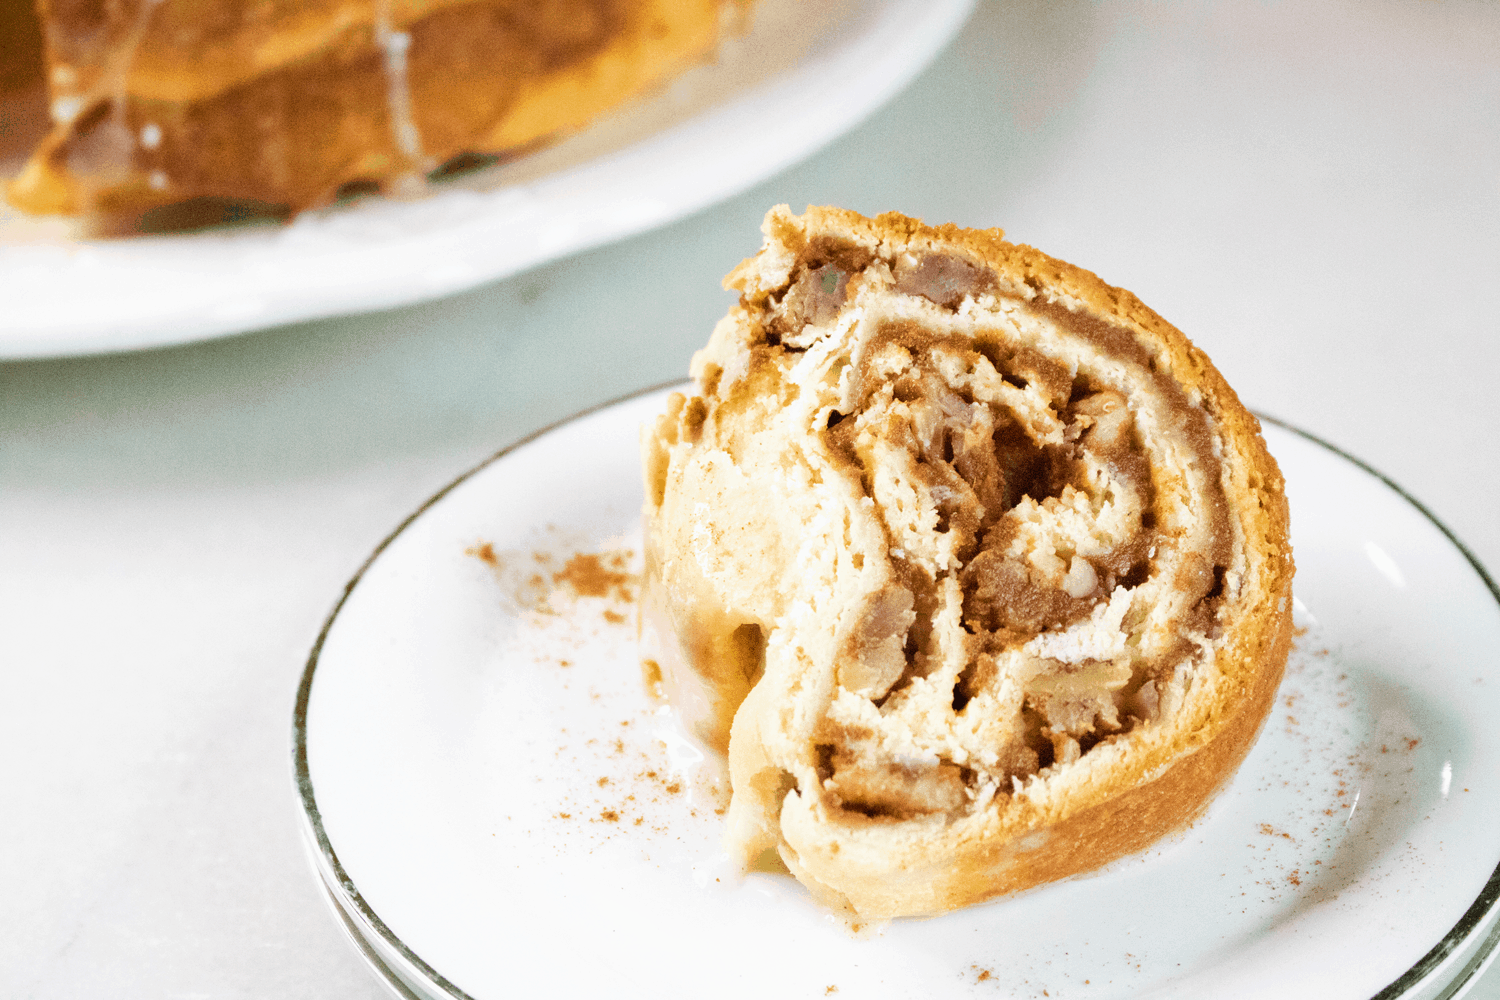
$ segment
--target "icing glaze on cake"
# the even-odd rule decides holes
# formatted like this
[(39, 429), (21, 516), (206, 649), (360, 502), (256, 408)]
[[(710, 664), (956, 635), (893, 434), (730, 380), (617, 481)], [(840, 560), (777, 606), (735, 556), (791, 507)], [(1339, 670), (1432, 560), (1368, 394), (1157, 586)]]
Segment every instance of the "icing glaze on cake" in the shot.
[(65, 0), (36, 0), (46, 39), (46, 68), (53, 128), (6, 192), (12, 204), (33, 213), (126, 215), (192, 199), (237, 200), (292, 211), (327, 202), (354, 185), (374, 185), (394, 194), (420, 190), (425, 176), (479, 154), (510, 157), (586, 125), (594, 116), (711, 55), (725, 26), (743, 12), (743, 0), (267, 0), (126, 0), (102, 5)]

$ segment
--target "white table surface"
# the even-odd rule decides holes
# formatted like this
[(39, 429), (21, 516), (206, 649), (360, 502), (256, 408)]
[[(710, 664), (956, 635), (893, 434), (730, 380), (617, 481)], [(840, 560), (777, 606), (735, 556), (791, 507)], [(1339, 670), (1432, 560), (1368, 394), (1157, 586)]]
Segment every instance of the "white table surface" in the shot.
[[(1493, 571), (1500, 563), (1500, 69), (1500, 6), (1478, 0), (1167, 4), (985, 1), (963, 34), (905, 94), (822, 153), (733, 200), (668, 228), (434, 303), (139, 354), (0, 364), (0, 996), (33, 998), (377, 998), (385, 995), (335, 928), (301, 852), (289, 757), (291, 698), (309, 646), (344, 583), (386, 531), (453, 476), (517, 437), (591, 404), (679, 376), (730, 300), (719, 277), (758, 246), (758, 219), (771, 203), (827, 203), (993, 227), (1125, 285), (1197, 340), (1251, 406), (1312, 431), (1377, 466), (1429, 506)], [(1470, 996), (1500, 999), (1500, 972), (1492, 967)]]

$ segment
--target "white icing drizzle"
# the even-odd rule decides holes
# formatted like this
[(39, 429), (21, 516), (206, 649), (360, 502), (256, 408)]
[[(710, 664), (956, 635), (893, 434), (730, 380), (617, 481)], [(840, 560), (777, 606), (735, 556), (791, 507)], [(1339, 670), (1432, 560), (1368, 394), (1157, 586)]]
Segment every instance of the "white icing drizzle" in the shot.
[[(151, 16), (162, 0), (142, 0), (128, 26), (119, 38), (110, 32), (104, 55), (102, 71), (92, 87), (82, 95), (59, 97), (52, 102), (51, 111), (54, 119), (60, 126), (71, 127), (85, 111), (103, 101), (108, 102), (108, 116), (69, 150), (67, 161), (70, 170), (99, 184), (113, 183), (132, 174), (137, 140), (129, 128), (126, 114), (129, 72)], [(158, 127), (155, 144), (142, 143), (152, 148), (161, 141)], [(110, 4), (111, 19), (117, 18), (117, 8)], [(61, 83), (63, 78), (59, 76), (54, 81)]]
[(407, 56), (411, 41), (409, 33), (393, 30), (390, 0), (375, 0), (375, 31), (377, 44), (383, 49), (387, 105), (396, 147), (406, 162), (407, 171), (395, 181), (400, 193), (417, 193), (425, 187), (422, 172), (425, 166), (425, 158), (420, 135), (413, 116), (407, 69)]
[(59, 125), (67, 125), (77, 118), (83, 107), (83, 98), (79, 96), (62, 96), (54, 99), (51, 103), (49, 110), (53, 121)]

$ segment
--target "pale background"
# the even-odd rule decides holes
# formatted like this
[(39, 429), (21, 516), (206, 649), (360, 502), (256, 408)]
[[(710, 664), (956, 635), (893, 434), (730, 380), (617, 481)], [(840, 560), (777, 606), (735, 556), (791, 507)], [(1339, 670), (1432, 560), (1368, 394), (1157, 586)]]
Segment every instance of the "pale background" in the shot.
[[(508, 442), (581, 408), (684, 374), (690, 354), (730, 302), (718, 278), (758, 245), (757, 223), (768, 204), (826, 203), (994, 227), (1131, 289), (1197, 341), (1251, 406), (1309, 430), (1374, 464), (1427, 504), (1493, 571), (1500, 562), (1500, 147), (1500, 6), (1476, 0), (1178, 4), (982, 2), (975, 19), (908, 92), (809, 161), (685, 222), (432, 304), (124, 356), (0, 364), (0, 996), (46, 998), (374, 998), (386, 995), (340, 936), (302, 855), (289, 757), (292, 694), (309, 647), (342, 586), (377, 542), (431, 492)], [(1490, 970), (1471, 996), (1500, 999), (1500, 973)]]

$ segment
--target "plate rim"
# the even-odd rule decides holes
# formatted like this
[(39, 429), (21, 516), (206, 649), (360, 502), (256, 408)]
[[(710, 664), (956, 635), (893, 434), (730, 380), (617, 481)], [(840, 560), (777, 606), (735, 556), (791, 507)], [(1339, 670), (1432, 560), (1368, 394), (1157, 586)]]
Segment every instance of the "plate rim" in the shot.
[[(1374, 996), (1371, 1000), (1397, 1000), (1437, 970), (1495, 910), (1500, 897), (1500, 864), (1496, 866), (1475, 900), (1455, 924), (1416, 964)], [(1464, 558), (1488, 590), (1495, 603), (1500, 606), (1500, 588), (1477, 557), (1440, 518), (1418, 498), (1377, 468), (1335, 444), (1284, 420), (1259, 411), (1254, 411), (1257, 418), (1325, 449), (1371, 475), (1404, 500), (1431, 523)], [(1463, 991), (1500, 944), (1500, 920), (1496, 920), (1489, 933), (1466, 964), (1433, 1000), (1447, 1000)]]
[[(310, 651), (297, 688), (293, 713), (293, 765), (304, 836), (316, 856), (312, 858), (315, 875), (331, 895), (335, 906), (347, 899), (362, 919), (419, 972), (457, 1000), (478, 1000), (442, 975), (401, 940), (365, 900), (342, 865), (324, 827), (316, 803), (307, 755), (307, 713), (315, 672), (323, 646), (339, 614), (366, 572), (408, 527), (450, 493), (483, 470), (513, 452), (562, 427), (612, 407), (665, 390), (690, 385), (688, 381), (676, 378), (598, 403), (547, 424), (505, 446), (457, 476), (425, 500), (380, 541), (347, 582), (324, 621)], [(385, 980), (384, 962), (377, 972)], [(343, 920), (346, 930), (352, 929), (352, 921)]]
[[(676, 379), (652, 385), (590, 406), (541, 427), (494, 452), (437, 490), (382, 539), (345, 585), (326, 618), (312, 646), (297, 687), (292, 720), (294, 782), (298, 794), (303, 831), (314, 872), (336, 908), (346, 901), (363, 921), (419, 973), (454, 1000), (478, 1000), (445, 977), (406, 945), (370, 906), (343, 867), (322, 822), (314, 793), (307, 752), (307, 713), (315, 672), (325, 642), (343, 607), (369, 569), (391, 544), (415, 521), (461, 485), (502, 458), (556, 430), (600, 412), (662, 391), (692, 386), (691, 380)], [(1370, 999), (1398, 1000), (1429, 979), (1500, 906), (1500, 867), (1498, 863), (1480, 892), (1458, 921), (1417, 962)], [(1470, 549), (1430, 508), (1386, 474), (1336, 444), (1278, 417), (1257, 410), (1252, 412), (1260, 421), (1290, 433), (1341, 458), (1374, 477), (1426, 518), (1465, 559), (1500, 607), (1500, 586)], [(1463, 992), (1500, 948), (1500, 919), (1496, 919), (1488, 934), (1433, 1000), (1447, 1000)], [(358, 930), (348, 915), (340, 914), (346, 933)], [(382, 961), (376, 972), (384, 982), (388, 973)], [(369, 959), (369, 943), (357, 949)]]

